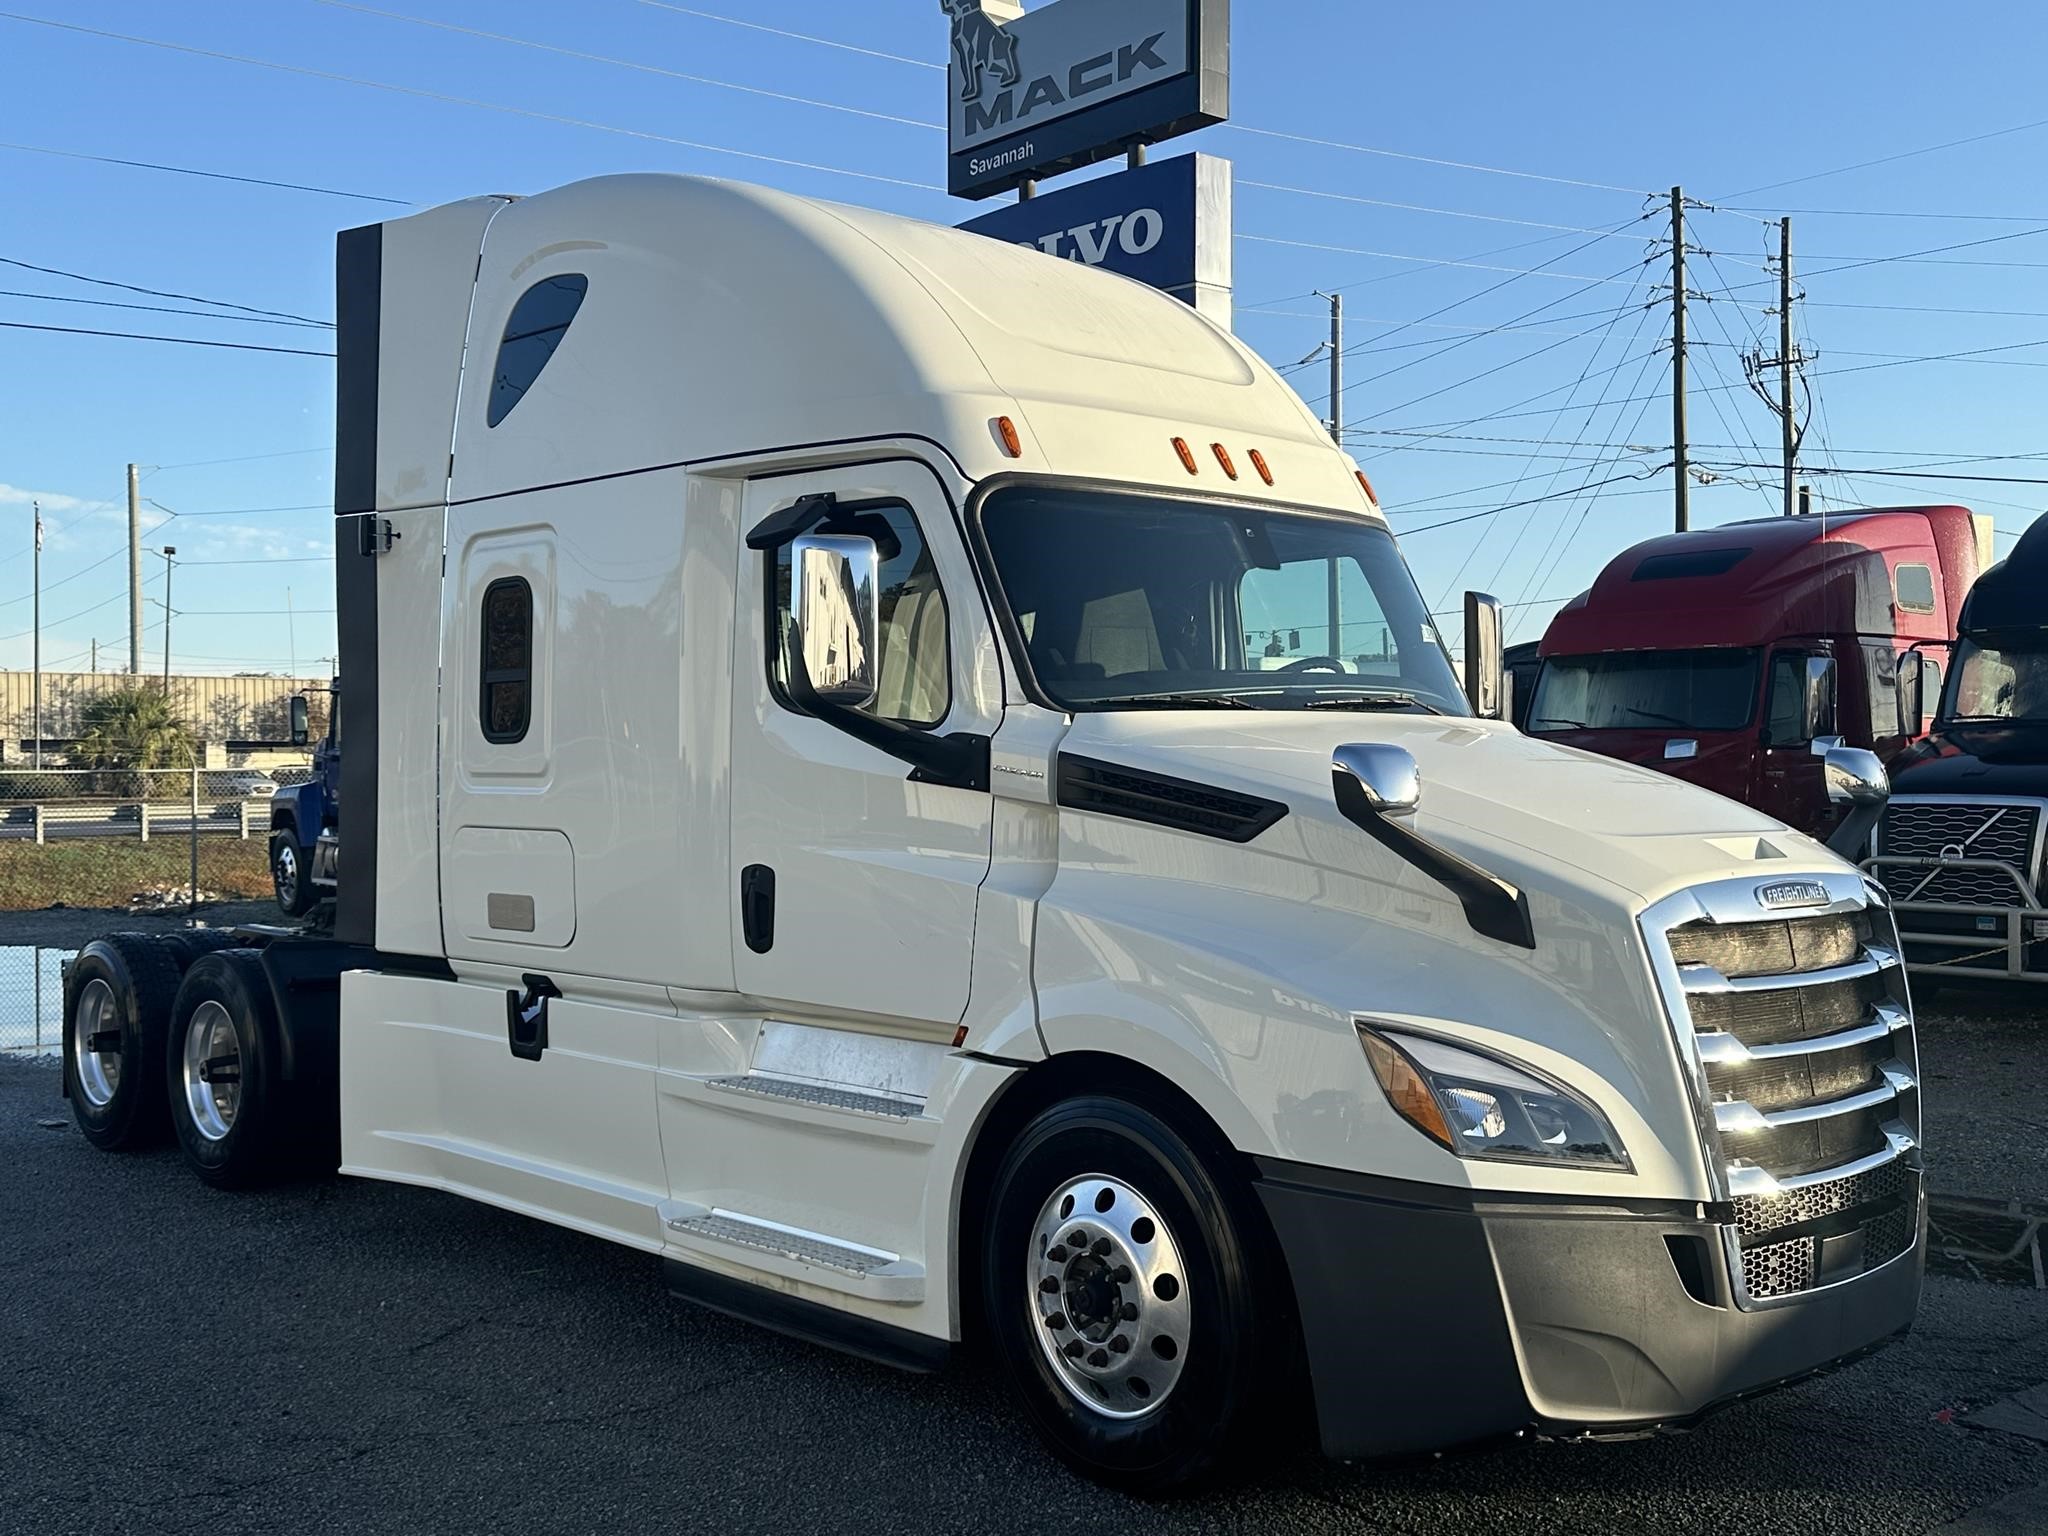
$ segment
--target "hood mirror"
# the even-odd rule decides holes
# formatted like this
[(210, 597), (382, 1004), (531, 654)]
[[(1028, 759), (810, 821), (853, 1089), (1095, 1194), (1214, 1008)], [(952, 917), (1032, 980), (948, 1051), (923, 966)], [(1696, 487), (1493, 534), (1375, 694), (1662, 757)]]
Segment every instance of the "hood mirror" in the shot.
[(1404, 748), (1373, 742), (1341, 745), (1333, 751), (1332, 770), (1340, 781), (1348, 777), (1362, 796), (1365, 808), (1380, 816), (1411, 816), (1418, 806), (1421, 792), (1419, 772), (1414, 756)]
[(1828, 799), (1834, 804), (1859, 806), (1882, 805), (1888, 799), (1890, 791), (1887, 773), (1880, 759), (1868, 750), (1833, 744), (1824, 752), (1823, 761)]
[(829, 705), (856, 710), (873, 702), (878, 690), (878, 598), (880, 554), (875, 540), (864, 536), (840, 533), (804, 533), (793, 540), (791, 609), (794, 645), (810, 692)]
[(1490, 595), (1467, 591), (1464, 602), (1464, 688), (1473, 713), (1481, 719), (1501, 719), (1507, 714), (1502, 604)]

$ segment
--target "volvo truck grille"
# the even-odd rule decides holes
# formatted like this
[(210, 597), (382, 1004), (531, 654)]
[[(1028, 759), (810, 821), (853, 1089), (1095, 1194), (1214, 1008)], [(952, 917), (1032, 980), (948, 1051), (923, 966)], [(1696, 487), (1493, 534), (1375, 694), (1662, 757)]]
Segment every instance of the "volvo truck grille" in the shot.
[[(1877, 888), (1857, 876), (1837, 875), (1722, 882), (1682, 893), (1644, 915), (1645, 941), (1692, 1078), (1709, 1172), (1731, 1218), (1722, 1227), (1735, 1296), (1743, 1307), (1783, 1304), (1821, 1287), (1853, 1281), (1910, 1252), (1918, 1238), (1920, 1195), (1918, 1056), (1895, 928)], [(1798, 909), (1773, 912), (1769, 902), (1800, 901)]]
[(1893, 901), (1903, 903), (2006, 907), (2025, 901), (2027, 890), (2039, 880), (2043, 807), (2035, 802), (1896, 800), (1886, 807), (1875, 846), (1882, 859), (1874, 866)]

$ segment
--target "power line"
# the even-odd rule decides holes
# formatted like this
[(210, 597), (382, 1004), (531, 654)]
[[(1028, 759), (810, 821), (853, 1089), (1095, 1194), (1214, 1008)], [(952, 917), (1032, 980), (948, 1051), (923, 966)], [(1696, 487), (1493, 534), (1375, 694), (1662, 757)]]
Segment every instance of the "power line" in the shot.
[[(262, 565), (271, 565), (287, 563), (327, 563), (333, 560), (332, 554), (295, 557), (254, 557), (206, 560), (189, 560), (181, 559), (177, 562), (180, 567)], [(321, 610), (297, 610), (303, 612), (316, 612)]]
[(1370, 155), (1494, 175), (1638, 196), (1652, 195), (1640, 189), (1565, 177), (1542, 174), (1362, 145), (1237, 123), (1222, 125), (1233, 131)]
[(149, 497), (149, 505), (173, 518), (191, 519), (226, 516), (282, 514), (296, 512), (331, 509), (331, 502), (282, 506), (185, 512), (172, 509)]
[(634, 70), (677, 80), (934, 131), (944, 131), (945, 125), (929, 120), (905, 117), (684, 72), (642, 62), (607, 56), (470, 27), (383, 10), (351, 0), (313, 0), (318, 4), (400, 22), (560, 55), (580, 60)]
[(236, 350), (327, 358), (336, 356), (332, 352), (238, 343), (162, 335), (46, 325), (12, 321), (0, 321), (0, 328), (78, 335), (140, 340)]
[(202, 309), (140, 304), (131, 302), (88, 299), (81, 296), (51, 294), (29, 291), (0, 289), (0, 296), (94, 307), (110, 307), (124, 310), (187, 316), (226, 322), (325, 329), (329, 323), (319, 322), (263, 318), (255, 315), (228, 314)]
[(887, 52), (701, 10), (662, 0), (641, 0), (642, 4), (691, 16), (854, 53), (933, 70), (944, 70), (947, 66), (926, 60)]
[[(1289, 239), (1239, 232), (1232, 236), (1237, 240), (1416, 264), (1426, 267), (1452, 267), (1512, 274), (1518, 276), (1540, 276), (1592, 285), (1610, 283), (1618, 280), (1546, 270), (1491, 265), (1469, 260), (1422, 257), (1357, 247)], [(1339, 285), (1330, 291), (1347, 291), (1363, 283)]]
[(1721, 202), (1873, 167), (2022, 132), (2048, 127), (2048, 118), (1918, 148), (1750, 188), (1714, 201)]
[(733, 157), (937, 193), (944, 190), (934, 184), (729, 147), (579, 118), (328, 71), (10, 12), (0, 11), (1, 19), (219, 61), (235, 63), (453, 105), (462, 106)]
[[(1973, 474), (1951, 474), (1929, 469), (1899, 470), (1878, 467), (1802, 466), (1802, 473), (1904, 478), (1910, 474), (1919, 478), (1978, 483), (2048, 485), (2048, 477), (2031, 477)], [(1740, 469), (1761, 468), (1779, 468), (1774, 464), (1757, 464), (1745, 462), (1717, 463), (1712, 467)]]
[[(1237, 176), (1233, 181), (1236, 186), (1398, 210), (1550, 230), (1562, 233), (1589, 234), (1605, 238), (1628, 238), (1622, 230), (1606, 230), (1583, 226), (1565, 225), (1506, 216), (1428, 206), (1319, 189), (1283, 185)], [(341, 0), (320, 0), (320, 3), (341, 3)]]
[(1518, 508), (1579, 495), (1587, 491), (1622, 482), (1646, 480), (1672, 466), (1666, 464), (1653, 467), (1646, 473), (1613, 476), (1606, 479), (1565, 491), (1534, 497), (1435, 523), (1402, 530), (1400, 536), (1404, 538), (1475, 520)]
[(404, 207), (416, 206), (402, 200), (298, 183), (238, 175), (159, 163), (92, 154), (50, 147), (0, 141), (0, 150), (52, 156), (91, 162), (285, 190), (299, 191), (340, 198)]
[(318, 447), (295, 450), (287, 450), (200, 461), (189, 461), (173, 464), (155, 466), (157, 473), (196, 467), (208, 467), (295, 456), (329, 453), (334, 452), (333, 445), (322, 445)]
[(1897, 218), (1906, 220), (2035, 223), (2048, 221), (2048, 215), (1914, 212), (1899, 210), (1869, 209), (1779, 209), (1747, 208), (1718, 202), (1716, 211), (1744, 214), (1772, 214), (1774, 218), (1763, 222), (1774, 222), (1776, 217), (1784, 216)]
[(35, 264), (12, 258), (0, 257), (0, 264), (127, 292), (232, 310), (245, 314), (333, 329), (334, 322), (326, 320), (318, 320), (291, 312), (264, 309), (177, 292), (159, 290), (91, 276), (73, 271)]

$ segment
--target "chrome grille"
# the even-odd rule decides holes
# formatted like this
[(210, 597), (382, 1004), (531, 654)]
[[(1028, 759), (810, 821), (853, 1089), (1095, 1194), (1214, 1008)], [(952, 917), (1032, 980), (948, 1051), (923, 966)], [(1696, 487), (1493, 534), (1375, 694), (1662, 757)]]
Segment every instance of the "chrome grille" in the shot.
[(2048, 808), (2038, 801), (1989, 797), (1983, 799), (1921, 800), (1901, 797), (1887, 805), (1875, 843), (1874, 869), (1894, 903), (2011, 908), (2030, 905), (2029, 894), (2043, 891), (2043, 821)]
[(1888, 864), (1878, 867), (1887, 890), (1895, 902), (1960, 905), (2005, 908), (2015, 905), (2022, 896), (2011, 877), (2001, 870)]
[(1962, 856), (2002, 860), (2027, 868), (2031, 862), (2040, 809), (2033, 805), (1918, 802), (1888, 804), (1882, 821), (1881, 848), (1887, 856), (1939, 859), (1945, 849), (1959, 849)]
[(1646, 939), (1685, 1053), (1694, 1065), (1702, 1136), (1717, 1183), (1734, 1215), (1723, 1229), (1739, 1301), (1745, 1306), (1793, 1298), (1813, 1288), (1852, 1280), (1897, 1256), (1914, 1242), (1919, 1198), (1917, 1054), (1894, 926), (1874, 887), (1858, 877), (1838, 873), (1815, 879), (1828, 898), (1814, 909), (1782, 917), (1762, 910), (1764, 897), (1787, 881), (1724, 881), (1673, 897), (1644, 916)]

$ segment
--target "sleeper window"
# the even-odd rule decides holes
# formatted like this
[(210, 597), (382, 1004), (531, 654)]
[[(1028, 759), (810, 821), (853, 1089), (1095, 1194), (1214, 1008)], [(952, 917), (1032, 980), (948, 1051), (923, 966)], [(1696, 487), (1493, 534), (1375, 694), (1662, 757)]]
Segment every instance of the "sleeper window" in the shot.
[(1933, 574), (1930, 566), (1923, 564), (1901, 564), (1896, 571), (1896, 586), (1898, 605), (1901, 610), (1921, 614), (1934, 614), (1936, 605)]
[(496, 427), (520, 401), (549, 362), (584, 300), (589, 280), (581, 274), (565, 274), (537, 282), (520, 297), (509, 315), (493, 367), (491, 395), (487, 411), (487, 426)]
[[(883, 557), (879, 574), (879, 627), (880, 661), (876, 699), (862, 709), (869, 714), (917, 726), (936, 726), (950, 710), (947, 607), (930, 552), (912, 513), (900, 502), (853, 509), (845, 520), (850, 531), (875, 538)], [(786, 702), (790, 624), (791, 550), (787, 543), (775, 552), (772, 569), (775, 614), (770, 671), (777, 695)]]
[(520, 577), (495, 580), (485, 590), (481, 604), (480, 723), (486, 741), (501, 744), (517, 743), (525, 738), (532, 715), (532, 594), (528, 583)]

